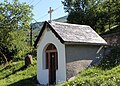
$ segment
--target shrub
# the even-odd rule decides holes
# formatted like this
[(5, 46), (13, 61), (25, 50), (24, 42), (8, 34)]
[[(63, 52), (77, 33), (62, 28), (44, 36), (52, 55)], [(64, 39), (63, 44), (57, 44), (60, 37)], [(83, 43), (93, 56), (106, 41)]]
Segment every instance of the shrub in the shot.
[(104, 58), (103, 59), (101, 62), (101, 64), (99, 66), (104, 69), (108, 68), (106, 69), (108, 69), (116, 66), (120, 64), (120, 46), (115, 47), (114, 49), (112, 49), (110, 54)]

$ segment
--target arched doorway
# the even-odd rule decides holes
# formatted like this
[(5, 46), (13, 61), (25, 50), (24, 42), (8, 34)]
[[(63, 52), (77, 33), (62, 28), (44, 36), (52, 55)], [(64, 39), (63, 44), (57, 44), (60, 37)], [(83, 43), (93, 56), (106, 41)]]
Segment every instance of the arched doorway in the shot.
[(47, 68), (49, 72), (48, 76), (49, 74), (48, 78), (49, 80), (49, 84), (55, 84), (56, 82), (56, 71), (58, 68), (58, 55), (57, 50), (55, 46), (56, 45), (50, 44), (49, 44), (45, 51), (46, 57), (46, 70)]

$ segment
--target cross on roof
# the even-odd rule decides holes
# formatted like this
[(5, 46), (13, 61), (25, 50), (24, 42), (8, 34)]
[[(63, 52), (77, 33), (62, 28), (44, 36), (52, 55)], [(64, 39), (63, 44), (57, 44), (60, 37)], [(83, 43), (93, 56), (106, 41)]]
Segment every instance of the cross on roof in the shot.
[(54, 10), (50, 7), (48, 12), (50, 15), (50, 23), (51, 21), (52, 13)]

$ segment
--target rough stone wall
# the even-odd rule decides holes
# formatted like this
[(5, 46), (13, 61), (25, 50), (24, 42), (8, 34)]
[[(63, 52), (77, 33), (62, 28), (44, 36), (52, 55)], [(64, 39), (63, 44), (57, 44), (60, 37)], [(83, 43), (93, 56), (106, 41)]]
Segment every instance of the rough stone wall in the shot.
[(120, 45), (120, 33), (118, 32), (119, 33), (115, 33), (104, 35), (101, 36), (106, 40), (106, 41), (109, 45), (116, 46)]
[(79, 73), (80, 71), (86, 68), (99, 63), (101, 58), (104, 56), (102, 56), (103, 50), (103, 48), (99, 53), (98, 51), (100, 47), (101, 46), (84, 46), (80, 45), (82, 46), (78, 45), (66, 45), (66, 70), (67, 80)]

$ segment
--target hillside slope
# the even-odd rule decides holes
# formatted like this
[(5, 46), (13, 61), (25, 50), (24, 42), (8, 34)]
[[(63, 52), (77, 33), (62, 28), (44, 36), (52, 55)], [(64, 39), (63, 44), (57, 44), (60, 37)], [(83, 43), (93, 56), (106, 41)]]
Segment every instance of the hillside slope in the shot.
[[(112, 68), (108, 69), (103, 69), (100, 67), (95, 67), (84, 70), (78, 75), (76, 76), (75, 80), (66, 82), (67, 83), (61, 84), (59, 85), (62, 86), (120, 86), (120, 65), (116, 66)], [(3, 67), (5, 66), (0, 66), (0, 86), (36, 86), (37, 81), (36, 76), (36, 59), (33, 60), (33, 65), (32, 65), (26, 69), (23, 69), (24, 63), (24, 61), (13, 62), (8, 65), (9, 66)]]
[(37, 82), (36, 77), (36, 61), (34, 58), (33, 64), (29, 67), (25, 69), (24, 67), (23, 69), (24, 63), (24, 61), (13, 62), (8, 65), (9, 66), (3, 67), (5, 66), (0, 66), (0, 86), (36, 86), (36, 80)]
[(103, 70), (99, 68), (95, 67), (93, 68), (87, 69), (81, 72), (75, 79), (76, 80), (66, 82), (66, 83), (61, 86), (120, 86), (120, 65), (110, 70)]

